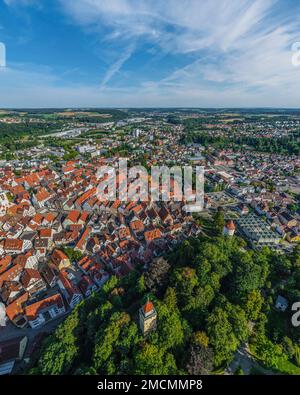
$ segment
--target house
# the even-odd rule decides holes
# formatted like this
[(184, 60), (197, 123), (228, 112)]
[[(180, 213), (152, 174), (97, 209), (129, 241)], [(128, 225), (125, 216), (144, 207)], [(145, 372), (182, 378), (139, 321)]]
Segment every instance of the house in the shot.
[(54, 319), (62, 315), (66, 312), (62, 297), (59, 293), (55, 293), (55, 294), (47, 297), (39, 301), (25, 307), (24, 312), (29, 324), (31, 328), (35, 329), (43, 325), (50, 320)]
[(131, 236), (130, 229), (124, 225), (121, 225), (119, 232), (119, 236), (120, 240), (127, 240), (131, 238)]
[(40, 208), (44, 207), (46, 202), (52, 197), (51, 193), (50, 193), (44, 188), (40, 188), (36, 194), (34, 194), (32, 200), (35, 206), (39, 208)]
[(58, 278), (58, 284), (67, 301), (71, 308), (73, 308), (79, 303), (83, 300), (83, 296), (78, 287), (72, 280), (74, 280), (74, 275), (70, 272), (69, 272), (65, 269), (64, 269), (60, 271)]
[(63, 227), (66, 228), (73, 224), (77, 224), (79, 221), (81, 215), (80, 211), (76, 210), (73, 210), (72, 212), (71, 210), (63, 222)]
[(147, 231), (144, 234), (145, 240), (147, 243), (148, 244), (157, 239), (163, 238), (162, 237), (162, 233), (159, 228), (155, 228), (155, 229)]
[(0, 343), (0, 375), (7, 375), (12, 373), (14, 366), (16, 361), (22, 360), (27, 346), (28, 340), (27, 336), (23, 336), (15, 338), (8, 340), (6, 340)]
[(5, 215), (6, 212), (8, 208), (11, 204), (8, 199), (7, 194), (8, 193), (2, 192), (0, 194), (0, 216)]
[(224, 227), (223, 231), (223, 235), (226, 236), (233, 236), (235, 232), (236, 228), (236, 227), (233, 221), (231, 220), (229, 221), (227, 221)]
[(15, 264), (3, 273), (0, 276), (0, 288), (2, 287), (4, 282), (9, 281), (14, 281), (18, 282), (23, 271), (23, 269), (22, 265), (18, 264)]
[(93, 292), (97, 290), (97, 288), (96, 284), (92, 281), (90, 277), (86, 275), (84, 275), (78, 284), (80, 290), (85, 297), (89, 297), (92, 293)]
[(2, 245), (2, 247), (6, 254), (19, 254), (24, 252), (32, 248), (32, 244), (30, 240), (13, 239), (7, 238), (0, 242), (0, 248)]
[(90, 227), (86, 227), (86, 228), (82, 234), (74, 249), (75, 250), (83, 252), (86, 248), (87, 243), (89, 234), (91, 230)]
[(33, 250), (29, 250), (31, 251), (27, 251), (25, 254), (16, 256), (16, 257), (13, 262), (15, 264), (20, 264), (24, 266), (24, 268), (37, 269), (38, 267), (38, 259), (37, 255), (33, 254), (36, 252)]
[(279, 295), (277, 296), (279, 297), (277, 297), (275, 305), (276, 309), (281, 310), (279, 311), (285, 312), (288, 306), (288, 300), (285, 298)]
[(0, 261), (0, 275), (8, 269), (11, 264), (12, 260), (11, 256), (7, 255), (2, 259)]
[(9, 304), (6, 308), (6, 314), (7, 316), (13, 324), (19, 328), (24, 328), (27, 324), (28, 322), (26, 317), (24, 314), (23, 306), (28, 299), (28, 293), (25, 293), (19, 297), (13, 302)]
[(52, 252), (51, 259), (52, 261), (59, 270), (63, 269), (63, 268), (71, 266), (71, 263), (69, 259), (66, 254), (62, 251), (58, 249), (56, 249)]
[(32, 269), (25, 269), (22, 274), (21, 278), (21, 282), (25, 290), (32, 296), (33, 296), (47, 289), (46, 285), (40, 274), (38, 270)]
[(249, 214), (249, 210), (248, 206), (242, 203), (241, 202), (238, 206), (238, 212), (242, 215), (247, 215)]
[(297, 226), (297, 220), (289, 213), (285, 211), (279, 214), (279, 218), (281, 222), (289, 228), (293, 228), (293, 227)]
[(7, 304), (10, 304), (22, 294), (24, 293), (24, 289), (21, 283), (20, 283), (16, 281), (5, 281), (1, 289), (1, 293), (0, 293), (2, 301)]
[(57, 281), (58, 278), (56, 274), (55, 269), (57, 270), (54, 264), (49, 263), (44, 265), (43, 266), (40, 272), (46, 282), (49, 286), (51, 288), (52, 288), (56, 285)]

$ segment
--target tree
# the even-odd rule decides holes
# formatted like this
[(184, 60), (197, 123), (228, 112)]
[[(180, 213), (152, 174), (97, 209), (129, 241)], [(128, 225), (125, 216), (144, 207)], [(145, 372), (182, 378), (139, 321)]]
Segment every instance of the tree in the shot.
[(153, 261), (150, 266), (148, 272), (145, 273), (144, 278), (144, 283), (147, 288), (148, 289), (152, 292), (156, 293), (163, 288), (167, 281), (170, 268), (170, 264), (164, 259), (160, 258)]
[(247, 320), (245, 312), (240, 306), (228, 303), (226, 306), (226, 311), (228, 315), (228, 319), (231, 324), (234, 333), (239, 342), (243, 342), (248, 339), (249, 333), (249, 329)]
[(279, 358), (283, 357), (287, 358), (287, 356), (283, 353), (282, 348), (281, 346), (277, 344), (273, 344), (270, 340), (265, 337), (261, 338), (260, 337), (260, 341), (256, 344), (256, 353), (259, 358), (269, 367), (277, 368)]
[(224, 213), (222, 209), (218, 208), (218, 209), (213, 218), (214, 224), (215, 229), (217, 234), (220, 235), (222, 234), (223, 230), (225, 224)]
[(72, 249), (74, 248), (67, 247), (63, 247), (62, 250), (68, 257), (71, 262), (78, 262), (83, 256), (83, 254), (79, 251)]
[(200, 345), (192, 345), (188, 352), (188, 361), (186, 367), (188, 374), (193, 375), (206, 375), (210, 374), (213, 368), (213, 352), (211, 348)]
[(209, 339), (206, 333), (202, 331), (197, 331), (199, 332), (195, 332), (193, 338), (193, 343), (200, 346), (208, 347), (209, 343)]
[(289, 337), (285, 336), (282, 341), (282, 347), (284, 351), (288, 356), (291, 361), (295, 355), (295, 347), (292, 341)]
[(235, 375), (244, 375), (244, 372), (241, 366), (238, 366), (235, 372)]
[(232, 357), (233, 352), (237, 349), (239, 342), (234, 333), (232, 326), (229, 321), (228, 313), (219, 307), (216, 307), (209, 316), (207, 320), (207, 328), (209, 339), (214, 351), (215, 356), (214, 357), (215, 365), (218, 366)]
[(230, 282), (233, 288), (233, 295), (235, 295), (239, 298), (246, 294), (263, 286), (266, 280), (267, 272), (265, 267), (258, 264), (254, 263), (250, 254), (248, 253), (241, 253), (239, 257), (238, 261), (236, 261), (235, 267), (231, 277)]
[(167, 350), (178, 346), (183, 344), (184, 338), (184, 333), (182, 325), (182, 319), (180, 315), (179, 311), (176, 306), (169, 308), (166, 304), (162, 303), (157, 303), (157, 313), (159, 318), (157, 325), (157, 333), (159, 337), (158, 344), (160, 348)]
[(72, 364), (78, 353), (77, 336), (75, 332), (79, 325), (79, 320), (78, 307), (56, 330), (53, 335), (48, 338), (43, 348), (41, 357), (38, 362), (38, 370), (40, 374), (49, 375), (59, 375), (68, 373), (70, 371)]
[(122, 328), (129, 324), (130, 320), (130, 316), (123, 312), (116, 312), (112, 314), (112, 315), (107, 326), (104, 328), (100, 328), (96, 336), (96, 341), (93, 360), (95, 369), (99, 372), (100, 371), (106, 372), (106, 364), (114, 351), (114, 347), (121, 333)]
[(177, 373), (177, 369), (175, 360), (174, 356), (170, 353), (166, 352), (158, 346), (151, 344), (145, 343), (140, 350), (138, 350), (135, 356), (134, 361), (134, 374), (145, 375), (168, 375)]
[(249, 319), (254, 321), (257, 320), (263, 304), (263, 298), (259, 290), (254, 290), (251, 292), (245, 297), (244, 308), (248, 318)]
[(198, 278), (195, 269), (188, 267), (182, 267), (184, 268), (179, 268), (174, 271), (171, 277), (171, 284), (176, 287), (176, 291), (180, 306), (184, 307), (190, 304), (193, 297), (195, 287), (198, 285)]

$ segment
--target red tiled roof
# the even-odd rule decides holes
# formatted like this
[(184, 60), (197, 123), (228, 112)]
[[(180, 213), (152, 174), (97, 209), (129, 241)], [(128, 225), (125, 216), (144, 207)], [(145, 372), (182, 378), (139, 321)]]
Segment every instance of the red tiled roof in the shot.
[(231, 230), (235, 230), (236, 228), (234, 222), (231, 220), (227, 222), (226, 225), (227, 229)]
[(23, 313), (23, 305), (28, 299), (28, 294), (26, 291), (26, 293), (22, 295), (17, 299), (6, 307), (6, 313), (9, 319), (12, 320), (17, 316), (22, 313)]
[(152, 302), (151, 301), (147, 301), (145, 305), (143, 306), (143, 310), (145, 314), (149, 313), (154, 310), (154, 306)]
[(55, 305), (59, 307), (59, 308), (63, 307), (63, 301), (61, 295), (58, 293), (44, 299), (25, 307), (25, 313), (28, 319), (30, 320), (34, 320), (38, 314), (40, 309), (44, 309)]
[(160, 229), (157, 228), (149, 231), (146, 231), (144, 235), (145, 236), (145, 240), (147, 241), (151, 241), (155, 239), (160, 238), (162, 237), (162, 233), (161, 233)]

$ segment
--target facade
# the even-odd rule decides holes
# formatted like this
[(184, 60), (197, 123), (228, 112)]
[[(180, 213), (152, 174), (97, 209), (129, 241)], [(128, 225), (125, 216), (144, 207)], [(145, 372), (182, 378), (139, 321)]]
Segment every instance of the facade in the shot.
[(152, 302), (148, 300), (145, 305), (140, 308), (139, 311), (139, 322), (140, 328), (144, 336), (148, 334), (152, 331), (156, 329), (157, 319), (157, 315), (156, 311)]
[(25, 314), (28, 320), (30, 327), (34, 329), (43, 325), (48, 321), (56, 318), (60, 316), (66, 312), (66, 310), (61, 295), (57, 293), (45, 299), (39, 301), (30, 305), (25, 307)]

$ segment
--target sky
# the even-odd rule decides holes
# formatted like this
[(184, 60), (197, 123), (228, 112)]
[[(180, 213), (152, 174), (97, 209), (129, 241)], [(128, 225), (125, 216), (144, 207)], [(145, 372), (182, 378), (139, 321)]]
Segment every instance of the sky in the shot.
[(300, 0), (0, 0), (0, 42), (6, 47), (6, 67), (0, 67), (0, 107), (10, 108), (49, 107), (245, 107), (265, 107), (300, 108)]

